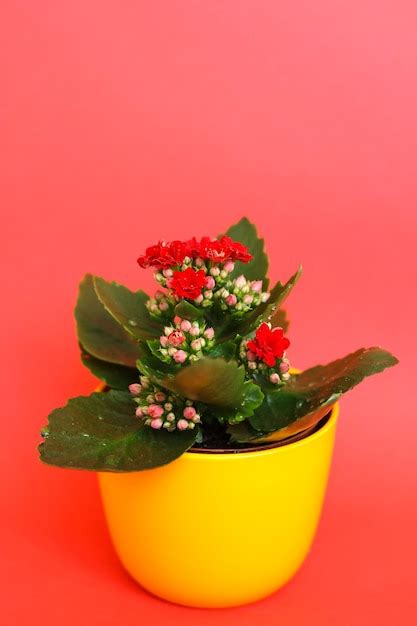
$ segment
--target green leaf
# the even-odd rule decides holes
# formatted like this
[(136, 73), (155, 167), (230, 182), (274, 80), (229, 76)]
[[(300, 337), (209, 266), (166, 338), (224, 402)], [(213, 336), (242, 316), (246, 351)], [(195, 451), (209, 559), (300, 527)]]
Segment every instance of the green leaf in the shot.
[(178, 432), (154, 431), (135, 416), (135, 405), (129, 393), (118, 391), (111, 391), (107, 393), (95, 393), (88, 397), (79, 397), (71, 399), (65, 407), (54, 410), (49, 417), (49, 425), (41, 432), (46, 439), (39, 447), (40, 457), (43, 462), (61, 467), (99, 471), (124, 472), (145, 470), (167, 464), (181, 455), (194, 444), (197, 430)]
[(188, 366), (184, 367), (172, 378), (165, 378), (161, 384), (181, 396), (208, 404), (232, 409), (236, 412), (251, 414), (255, 408), (261, 404), (263, 397), (262, 391), (253, 383), (248, 385), (245, 379), (245, 371), (243, 366), (238, 366), (237, 361), (227, 361), (223, 358), (212, 358), (204, 357)]
[(263, 403), (264, 395), (260, 387), (252, 381), (245, 381), (244, 386), (241, 404), (236, 408), (218, 408), (216, 412), (216, 416), (219, 421), (226, 422), (230, 424), (236, 424), (241, 423), (249, 417), (253, 415), (254, 411)]
[(226, 342), (215, 344), (208, 353), (209, 358), (223, 357), (227, 360), (230, 360), (234, 358), (236, 354), (236, 344), (232, 341), (226, 341)]
[(161, 335), (163, 324), (151, 317), (145, 304), (149, 299), (148, 295), (142, 291), (132, 292), (124, 286), (115, 282), (108, 282), (100, 277), (93, 277), (94, 287), (98, 298), (110, 315), (129, 333), (138, 340), (142, 340), (159, 337)]
[(235, 424), (228, 425), (227, 432), (230, 436), (231, 442), (240, 443), (252, 442), (260, 437), (260, 432), (254, 428), (250, 425), (248, 419), (239, 423)]
[(113, 318), (106, 310), (98, 298), (94, 288), (93, 277), (88, 273), (80, 283), (79, 294), (75, 310), (78, 339), (88, 353), (97, 359), (134, 368), (138, 357), (138, 344)]
[(205, 313), (204, 309), (195, 306), (186, 300), (182, 300), (175, 306), (175, 314), (182, 318), (192, 321), (197, 320), (204, 317)]
[[(305, 416), (323, 408), (329, 407), (343, 394), (358, 384), (366, 377), (380, 372), (398, 363), (397, 359), (388, 352), (380, 348), (375, 347), (367, 349), (363, 348), (345, 357), (332, 362), (324, 366), (319, 365), (295, 376), (281, 389), (266, 395), (263, 403), (249, 419), (251, 425), (257, 430), (269, 432), (284, 428), (300, 419), (300, 427), (303, 429), (312, 424), (301, 420)], [(296, 429), (292, 429), (291, 434), (295, 434)]]
[(272, 328), (279, 327), (283, 328), (284, 332), (287, 332), (290, 323), (285, 310), (280, 308), (278, 308), (272, 315), (270, 319), (271, 324)]
[(148, 376), (153, 381), (159, 384), (167, 377), (172, 377), (182, 366), (162, 361), (159, 356), (155, 356), (147, 342), (139, 342), (139, 358), (136, 363), (137, 369), (144, 375)]
[(105, 383), (110, 387), (117, 389), (126, 390), (131, 383), (137, 382), (138, 378), (138, 372), (136, 368), (128, 367), (100, 360), (91, 355), (80, 345), (81, 351), (81, 358), (83, 363), (92, 373), (92, 374)]
[(267, 289), (269, 281), (266, 277), (268, 269), (268, 257), (264, 250), (264, 240), (258, 237), (256, 227), (245, 216), (236, 224), (230, 227), (226, 233), (231, 238), (242, 243), (247, 247), (253, 258), (249, 263), (246, 264), (236, 261), (234, 271), (229, 275), (233, 278), (238, 276), (244, 274), (248, 280), (264, 280), (264, 289)]
[(278, 282), (271, 291), (268, 301), (257, 306), (249, 315), (245, 317), (238, 328), (238, 332), (243, 336), (247, 335), (250, 332), (263, 321), (267, 321), (271, 319), (275, 312), (285, 300), (299, 279), (302, 273), (302, 267), (300, 266), (296, 273), (283, 285), (281, 282)]

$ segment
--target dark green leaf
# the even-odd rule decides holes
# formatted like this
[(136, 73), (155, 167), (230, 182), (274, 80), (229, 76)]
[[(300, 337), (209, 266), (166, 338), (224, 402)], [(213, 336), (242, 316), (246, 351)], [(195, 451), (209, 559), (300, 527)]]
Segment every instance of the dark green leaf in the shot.
[(284, 285), (278, 282), (271, 291), (268, 301), (259, 305), (248, 315), (244, 319), (238, 328), (238, 332), (243, 336), (247, 335), (250, 332), (263, 321), (269, 321), (275, 312), (285, 300), (297, 282), (301, 275), (302, 271), (301, 265), (297, 271)]
[(195, 431), (173, 432), (157, 431), (146, 426), (135, 415), (135, 404), (129, 394), (121, 391), (111, 391), (107, 393), (95, 393), (88, 397), (80, 397), (70, 400), (65, 407), (54, 410), (49, 417), (49, 424), (43, 431), (44, 441), (39, 447), (41, 460), (49, 464), (62, 467), (100, 471), (123, 472), (144, 470), (167, 464), (181, 455), (193, 445), (196, 436)]
[(160, 341), (155, 339), (156, 340), (151, 340), (146, 342), (152, 355), (157, 358), (157, 359), (166, 363), (172, 364), (172, 358), (168, 355), (163, 355), (161, 351), (161, 346)]
[(216, 412), (216, 417), (219, 421), (226, 422), (230, 424), (236, 424), (241, 423), (249, 417), (252, 416), (257, 407), (261, 406), (264, 396), (264, 395), (260, 387), (252, 381), (246, 381), (244, 384), (242, 399), (241, 403), (237, 408), (219, 407)]
[(264, 289), (267, 289), (268, 283), (266, 276), (268, 269), (268, 258), (264, 250), (264, 240), (258, 237), (256, 227), (245, 216), (236, 224), (230, 227), (226, 234), (233, 239), (240, 242), (246, 246), (254, 258), (247, 264), (236, 262), (234, 271), (230, 275), (232, 278), (244, 274), (248, 280), (264, 280)]
[(278, 308), (272, 315), (270, 319), (271, 324), (272, 328), (279, 327), (283, 328), (284, 332), (287, 332), (289, 325), (289, 320), (286, 312), (284, 309)]
[[(243, 412), (247, 409), (250, 414), (262, 401), (263, 395), (260, 389), (254, 384), (253, 386), (245, 384), (245, 371), (243, 366), (238, 366), (237, 361), (227, 361), (222, 358), (212, 358), (204, 357), (188, 366), (183, 368), (172, 378), (167, 378), (161, 383), (167, 388), (184, 397), (209, 404), (229, 408)], [(253, 387), (257, 388), (257, 391), (253, 392)]]
[(96, 293), (98, 298), (110, 315), (129, 333), (138, 340), (142, 340), (159, 337), (162, 331), (163, 323), (152, 318), (149, 313), (146, 304), (149, 298), (147, 294), (142, 291), (132, 292), (124, 286), (115, 282), (108, 282), (100, 277), (94, 277), (93, 280)]
[(223, 357), (227, 360), (230, 360), (234, 358), (236, 354), (236, 344), (232, 341), (229, 341), (218, 344), (215, 344), (212, 348), (208, 353), (209, 358)]
[(137, 382), (138, 378), (138, 373), (137, 369), (103, 361), (94, 357), (87, 352), (81, 346), (81, 358), (84, 365), (99, 379), (105, 383), (110, 387), (117, 389), (126, 390), (131, 383)]
[[(380, 372), (398, 363), (397, 359), (389, 353), (380, 348), (371, 348), (359, 350), (345, 357), (332, 362), (324, 366), (316, 366), (294, 377), (280, 390), (267, 394), (263, 403), (249, 419), (252, 426), (259, 431), (269, 432), (284, 428), (319, 409), (331, 406), (340, 396), (358, 384), (366, 377)], [(303, 429), (307, 427), (304, 420), (299, 424)], [(291, 435), (296, 432), (293, 428)]]
[(154, 355), (150, 347), (147, 342), (139, 342), (139, 358), (136, 363), (138, 370), (143, 374), (147, 376), (154, 382), (159, 384), (167, 377), (172, 377), (181, 366), (174, 364), (165, 362), (160, 359), (160, 357)]
[(204, 317), (205, 313), (204, 309), (195, 306), (186, 300), (182, 300), (175, 306), (175, 314), (182, 318), (192, 321)]
[(80, 284), (79, 295), (75, 311), (78, 337), (87, 352), (98, 359), (134, 368), (138, 357), (138, 344), (113, 318), (106, 310), (99, 300), (95, 291), (92, 276), (88, 273)]
[(259, 438), (260, 434), (259, 430), (254, 429), (250, 424), (248, 420), (246, 420), (236, 424), (232, 424), (228, 425), (227, 429), (227, 433), (231, 436), (231, 442), (239, 443), (243, 443), (250, 442)]

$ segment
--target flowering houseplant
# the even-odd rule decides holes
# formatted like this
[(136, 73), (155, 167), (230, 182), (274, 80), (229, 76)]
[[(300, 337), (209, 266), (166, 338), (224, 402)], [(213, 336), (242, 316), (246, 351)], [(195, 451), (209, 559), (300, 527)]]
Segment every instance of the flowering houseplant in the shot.
[(328, 365), (314, 367), (299, 374), (291, 374), (287, 352), (290, 342), (285, 335), (288, 324), (282, 304), (300, 277), (301, 268), (283, 285), (280, 281), (270, 290), (267, 276), (268, 260), (254, 226), (245, 218), (217, 239), (162, 242), (149, 248), (138, 260), (140, 268), (153, 268), (159, 288), (151, 298), (142, 291), (133, 292), (119, 284), (88, 275), (82, 281), (75, 313), (82, 361), (106, 386), (107, 392), (72, 399), (66, 406), (50, 413), (48, 426), (41, 431), (45, 441), (39, 447), (43, 462), (64, 467), (116, 472), (138, 471), (168, 464), (189, 449), (242, 449), (268, 441), (277, 441), (312, 431), (339, 397), (367, 377), (395, 364), (396, 358), (380, 348), (361, 349)]

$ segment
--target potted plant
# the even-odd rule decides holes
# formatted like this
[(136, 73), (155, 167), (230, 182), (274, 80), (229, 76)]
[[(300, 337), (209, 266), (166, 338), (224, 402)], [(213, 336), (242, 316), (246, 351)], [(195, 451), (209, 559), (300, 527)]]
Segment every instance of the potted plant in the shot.
[(147, 249), (137, 261), (142, 268), (153, 268), (159, 287), (153, 297), (89, 274), (82, 280), (75, 314), (82, 361), (102, 383), (100, 390), (87, 397), (77, 397), (51, 413), (39, 448), (42, 462), (62, 467), (97, 471), (109, 528), (116, 550), (127, 571), (144, 587), (162, 598), (186, 605), (204, 607), (226, 607), (254, 601), (275, 591), (297, 571), (311, 546), (321, 509), (331, 458), (340, 396), (365, 378), (397, 363), (397, 359), (381, 348), (360, 349), (339, 360), (301, 372), (290, 369), (287, 353), (290, 342), (286, 336), (288, 322), (282, 305), (301, 275), (301, 267), (288, 281), (269, 288), (267, 255), (254, 226), (245, 218), (216, 239), (162, 242)]

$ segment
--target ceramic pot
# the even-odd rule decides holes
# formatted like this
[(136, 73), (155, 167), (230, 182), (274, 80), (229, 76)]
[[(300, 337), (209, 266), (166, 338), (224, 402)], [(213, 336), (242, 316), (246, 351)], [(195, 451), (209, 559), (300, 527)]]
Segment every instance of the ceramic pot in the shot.
[(99, 473), (99, 481), (107, 522), (115, 549), (124, 567), (141, 586), (157, 596), (179, 604), (208, 608), (236, 606), (256, 601), (278, 590), (297, 572), (307, 555), (315, 534), (323, 503), (333, 449), (338, 410), (335, 404), (328, 419), (318, 430), (302, 439), (283, 445), (270, 444), (257, 451), (217, 453), (188, 452), (168, 465), (147, 471), (128, 473)]

